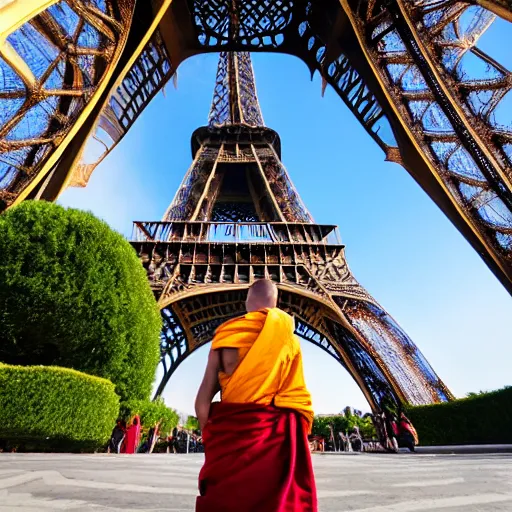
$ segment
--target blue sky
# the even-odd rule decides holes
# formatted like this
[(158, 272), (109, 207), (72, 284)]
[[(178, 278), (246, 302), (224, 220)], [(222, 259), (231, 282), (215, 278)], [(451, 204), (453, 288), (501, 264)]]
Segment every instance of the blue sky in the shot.
[[(399, 323), (424, 353), (436, 371), (458, 397), (472, 391), (494, 389), (510, 383), (512, 300), (475, 252), (401, 166), (383, 161), (385, 156), (331, 89), (321, 98), (321, 81), (317, 75), (311, 82), (307, 67), (298, 58), (282, 55), (252, 54), (259, 97), (266, 124), (281, 134), (283, 160), (296, 187), (317, 223), (338, 224), (350, 267), (355, 276)], [(206, 123), (212, 95), (218, 56), (210, 53), (189, 59), (179, 67), (177, 90), (170, 83), (151, 103), (122, 142), (95, 172), (87, 189), (68, 189), (58, 201), (63, 205), (90, 210), (129, 238), (133, 220), (160, 220), (191, 162), (190, 137), (194, 129)], [(367, 411), (368, 405), (355, 383), (334, 359), (308, 343), (304, 343), (305, 373), (318, 413), (337, 413), (347, 404)], [(173, 376), (164, 395), (167, 403), (183, 412), (192, 412), (194, 396), (202, 376), (208, 350), (202, 349), (188, 358)], [(493, 33), (484, 36), (483, 48), (510, 69), (512, 54), (502, 43), (506, 27), (500, 21)]]

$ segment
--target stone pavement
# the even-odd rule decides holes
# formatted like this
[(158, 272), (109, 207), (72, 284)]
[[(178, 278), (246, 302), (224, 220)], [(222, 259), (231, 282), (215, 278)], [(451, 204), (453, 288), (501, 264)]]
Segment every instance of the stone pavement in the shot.
[[(189, 512), (194, 510), (197, 476), (203, 459), (198, 455), (136, 455), (0, 454), (0, 512), (72, 511), (79, 512), (162, 512), (166, 511)], [(512, 456), (504, 454), (459, 455), (369, 454), (314, 455), (314, 461), (321, 512), (413, 512), (420, 511), (453, 512), (512, 512)]]

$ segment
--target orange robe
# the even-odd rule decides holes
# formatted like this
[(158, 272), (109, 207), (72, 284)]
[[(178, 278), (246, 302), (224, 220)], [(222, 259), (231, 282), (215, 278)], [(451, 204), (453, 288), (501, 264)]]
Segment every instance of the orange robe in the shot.
[(239, 363), (231, 376), (219, 373), (222, 396), (222, 402), (212, 404), (208, 421), (203, 431), (205, 462), (199, 477), (199, 495), (196, 502), (196, 512), (317, 512), (316, 490), (307, 434), (313, 420), (311, 397), (305, 386), (300, 345), (294, 334), (294, 321), (287, 313), (275, 308), (250, 313), (225, 323), (216, 330), (211, 349), (236, 348), (239, 354)]
[(224, 323), (217, 329), (212, 344), (212, 349), (235, 348), (239, 350), (239, 363), (231, 377), (220, 371), (219, 378), (221, 389), (222, 402), (267, 405), (273, 404), (279, 408), (297, 410), (307, 421), (310, 430), (314, 415), (312, 407), (311, 396), (305, 385), (301, 350), (299, 342), (294, 333), (294, 321), (292, 317), (278, 308), (267, 309), (252, 312)]

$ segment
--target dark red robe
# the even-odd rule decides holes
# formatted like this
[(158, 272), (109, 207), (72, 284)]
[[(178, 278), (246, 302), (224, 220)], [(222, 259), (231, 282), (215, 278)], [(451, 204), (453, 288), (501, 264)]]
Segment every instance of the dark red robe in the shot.
[(317, 512), (317, 498), (307, 434), (307, 421), (296, 411), (252, 404), (214, 403), (208, 423), (203, 432), (203, 439), (205, 450), (205, 463), (199, 478), (200, 495), (197, 499), (195, 512)]

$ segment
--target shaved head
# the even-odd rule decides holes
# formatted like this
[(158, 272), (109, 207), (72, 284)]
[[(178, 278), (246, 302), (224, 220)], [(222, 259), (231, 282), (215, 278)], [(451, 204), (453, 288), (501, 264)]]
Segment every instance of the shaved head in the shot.
[(246, 302), (246, 308), (248, 312), (255, 311), (266, 308), (273, 308), (277, 306), (278, 290), (276, 285), (272, 281), (265, 279), (261, 279), (254, 282), (249, 289)]

